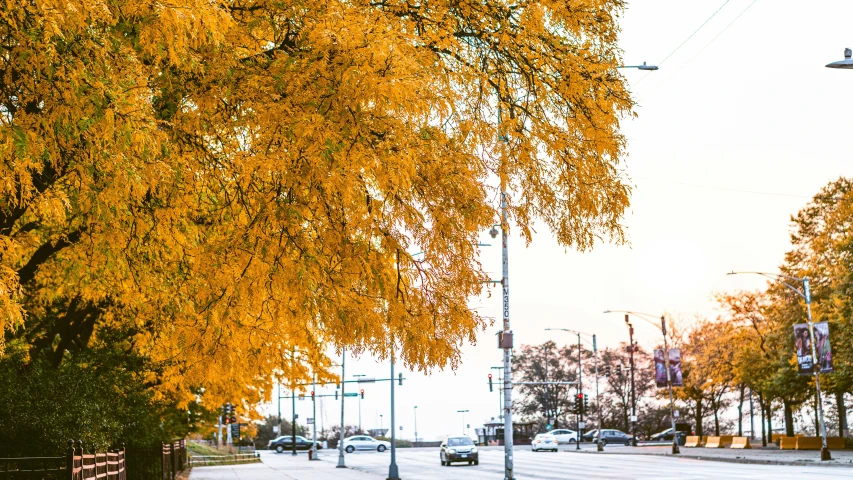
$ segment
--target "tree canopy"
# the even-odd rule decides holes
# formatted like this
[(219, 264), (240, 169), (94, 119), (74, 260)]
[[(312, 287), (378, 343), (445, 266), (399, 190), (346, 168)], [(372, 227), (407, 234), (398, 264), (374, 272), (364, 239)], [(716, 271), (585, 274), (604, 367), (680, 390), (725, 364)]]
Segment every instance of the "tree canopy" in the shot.
[(236, 0), (169, 3), (116, 0), (11, 0), (0, 14), (0, 153), (0, 322), (5, 350), (27, 366), (80, 361), (87, 349), (121, 349), (145, 360), (135, 372), (156, 400), (186, 407), (201, 395), (209, 407), (229, 400), (250, 406), (268, 395), (274, 377), (300, 384), (314, 373), (330, 380), (328, 347), (389, 356), (391, 345), (411, 368), (456, 367), (462, 343), (471, 342), (488, 321), (467, 306), (470, 298), (481, 293), (484, 275), (477, 258), (476, 237), (496, 221), (495, 188), (500, 183), (508, 189), (510, 222), (530, 242), (535, 220), (544, 222), (563, 246), (585, 250), (600, 238), (623, 241), (621, 219), (630, 199), (619, 169), (626, 147), (618, 126), (633, 105), (619, 72), (618, 17), (624, 5), (620, 0), (552, 1), (308, 1)]

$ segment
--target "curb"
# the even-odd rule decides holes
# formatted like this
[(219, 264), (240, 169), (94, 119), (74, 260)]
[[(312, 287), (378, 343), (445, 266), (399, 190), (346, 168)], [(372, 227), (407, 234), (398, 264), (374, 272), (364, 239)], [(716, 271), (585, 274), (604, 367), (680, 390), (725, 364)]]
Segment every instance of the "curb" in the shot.
[[(853, 468), (853, 461), (845, 463), (828, 463), (804, 461), (793, 461), (771, 460), (755, 459), (735, 457), (718, 457), (684, 454), (675, 455), (664, 453), (640, 453), (614, 452), (612, 453), (604, 453), (604, 455), (629, 455), (654, 456), (676, 458), (686, 458), (696, 460), (711, 461), (727, 463), (750, 464), (769, 465), (792, 466), (812, 466), (844, 468)], [(579, 450), (581, 451), (568, 450), (568, 453), (598, 454), (601, 452)]]

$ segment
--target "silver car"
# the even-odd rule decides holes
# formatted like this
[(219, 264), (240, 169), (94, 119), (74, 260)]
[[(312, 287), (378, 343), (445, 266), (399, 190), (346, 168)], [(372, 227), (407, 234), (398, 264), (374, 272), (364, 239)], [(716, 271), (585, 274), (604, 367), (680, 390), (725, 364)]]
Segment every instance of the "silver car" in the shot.
[(361, 435), (353, 436), (345, 439), (343, 443), (344, 450), (348, 453), (352, 453), (357, 450), (366, 450), (383, 452), (390, 448), (390, 442), (375, 439), (369, 436)]

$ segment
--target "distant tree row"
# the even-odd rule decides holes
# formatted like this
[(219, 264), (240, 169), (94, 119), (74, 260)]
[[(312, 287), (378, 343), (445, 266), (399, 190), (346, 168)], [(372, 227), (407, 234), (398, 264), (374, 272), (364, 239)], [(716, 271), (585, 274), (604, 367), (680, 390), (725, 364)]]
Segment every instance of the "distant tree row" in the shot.
[[(744, 433), (750, 397), (754, 400), (756, 435), (765, 435), (782, 427), (789, 436), (800, 431), (815, 435), (819, 423), (814, 375), (798, 375), (794, 325), (807, 322), (805, 300), (781, 282), (769, 281), (766, 290), (723, 293), (716, 296), (721, 313), (716, 319), (676, 317), (670, 320), (670, 348), (681, 348), (684, 387), (674, 388), (681, 421), (691, 421), (697, 434)], [(828, 184), (800, 211), (792, 217), (791, 249), (785, 256), (778, 273), (796, 278), (810, 277), (812, 312), (815, 322), (828, 322), (833, 372), (820, 375), (828, 435), (850, 436), (847, 421), (848, 400), (853, 392), (853, 180), (841, 178)], [(551, 341), (538, 346), (524, 346), (518, 356), (519, 376), (527, 380), (547, 378), (574, 380), (577, 374), (577, 347), (559, 347)], [(668, 428), (670, 421), (666, 392), (655, 388), (651, 362), (647, 352), (640, 348), (635, 354), (636, 369), (635, 378), (638, 401), (638, 432), (644, 435)], [(550, 423), (552, 418), (570, 426), (574, 420), (567, 413), (574, 389), (550, 387), (524, 386), (520, 409), (522, 414)], [(630, 376), (612, 374), (602, 382), (601, 410), (603, 426), (628, 430), (630, 409)], [(609, 365), (614, 373), (618, 364), (626, 372), (628, 350), (624, 344), (618, 348), (601, 350), (599, 372)], [(592, 374), (591, 352), (583, 349), (584, 375)], [(731, 423), (723, 413), (736, 408), (736, 420)], [(782, 279), (801, 291), (802, 283), (792, 279)], [(593, 392), (589, 378), (583, 390)]]

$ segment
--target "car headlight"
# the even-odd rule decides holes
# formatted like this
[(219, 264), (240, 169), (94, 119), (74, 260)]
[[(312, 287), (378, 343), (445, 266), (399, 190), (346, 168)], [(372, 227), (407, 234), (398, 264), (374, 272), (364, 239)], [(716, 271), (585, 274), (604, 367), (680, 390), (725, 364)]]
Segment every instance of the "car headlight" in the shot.
[(447, 452), (451, 454), (455, 454), (456, 452), (456, 450), (454, 449), (448, 449)]
[(472, 447), (471, 453), (477, 453), (478, 451), (478, 450), (475, 446), (473, 449)]
[(537, 443), (541, 443), (541, 440), (536, 439), (538, 440), (534, 441)]

